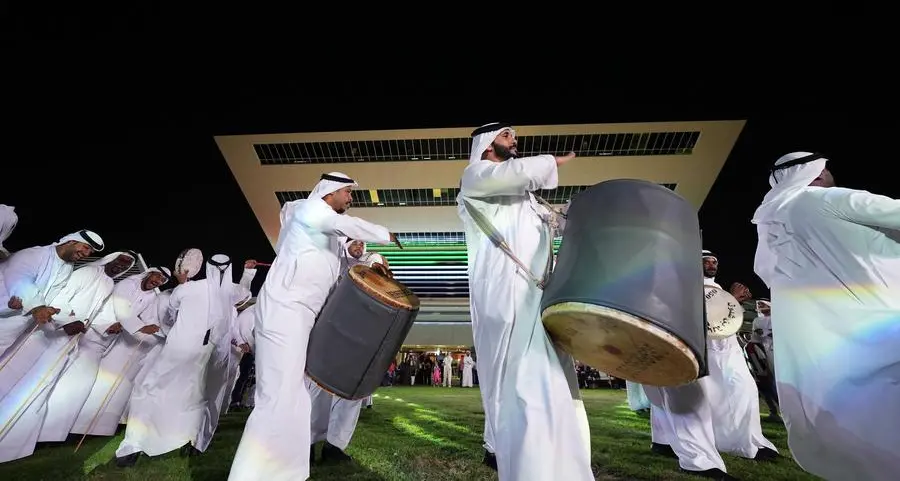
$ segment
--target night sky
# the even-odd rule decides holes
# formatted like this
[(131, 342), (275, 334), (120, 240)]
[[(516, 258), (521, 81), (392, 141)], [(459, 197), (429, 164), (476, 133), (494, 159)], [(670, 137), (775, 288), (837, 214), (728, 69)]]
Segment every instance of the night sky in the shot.
[[(278, 132), (445, 127), (474, 127), (496, 119), (525, 124), (747, 119), (748, 123), (699, 213), (706, 247), (720, 254), (720, 283), (742, 280), (758, 297), (768, 295), (751, 268), (757, 236), (749, 220), (767, 189), (767, 170), (778, 156), (798, 149), (826, 153), (838, 184), (900, 198), (900, 191), (891, 167), (897, 161), (892, 149), (896, 120), (889, 117), (895, 99), (878, 94), (876, 85), (861, 91), (822, 82), (810, 84), (798, 79), (771, 78), (763, 83), (724, 76), (688, 78), (681, 74), (644, 76), (633, 70), (597, 77), (582, 75), (529, 76), (533, 81), (500, 82), (467, 75), (389, 76), (368, 71), (351, 75), (341, 69), (315, 68), (308, 76), (234, 75), (234, 68), (152, 68), (145, 64), (107, 65), (101, 70), (70, 56), (62, 63), (41, 62), (21, 52), (7, 61), (20, 67), (7, 90), (9, 104), (4, 106), (2, 185), (0, 202), (15, 206), (20, 223), (6, 245), (13, 250), (50, 243), (72, 231), (86, 227), (103, 235), (109, 250), (132, 249), (142, 253), (149, 264), (172, 265), (177, 254), (186, 247), (199, 247), (205, 254), (226, 253), (236, 262), (249, 258), (271, 262), (274, 253), (212, 139), (214, 135)], [(311, 189), (315, 178), (296, 190)], [(79, 50), (66, 43), (68, 54)]]

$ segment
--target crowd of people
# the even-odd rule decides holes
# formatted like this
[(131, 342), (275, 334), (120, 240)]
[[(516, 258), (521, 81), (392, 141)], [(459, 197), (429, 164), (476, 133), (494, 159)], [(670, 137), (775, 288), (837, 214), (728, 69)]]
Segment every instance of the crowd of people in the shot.
[[(311, 329), (331, 290), (353, 264), (363, 263), (390, 275), (386, 259), (365, 252), (365, 243), (400, 243), (388, 228), (346, 215), (356, 181), (341, 172), (324, 173), (308, 198), (284, 204), (274, 261), (254, 305), (238, 313), (247, 301), (257, 262), (246, 261), (240, 283), (233, 283), (230, 258), (219, 253), (206, 259), (206, 278), (192, 281), (190, 272), (159, 267), (114, 283), (136, 259), (130, 251), (116, 251), (75, 271), (72, 263), (106, 249), (99, 234), (84, 230), (64, 236), (56, 243), (3, 254), (0, 283), (3, 306), (0, 321), (0, 462), (29, 456), (38, 441), (64, 440), (68, 433), (110, 435), (120, 420), (127, 421), (125, 437), (116, 453), (120, 466), (133, 466), (142, 452), (152, 457), (178, 449), (188, 456), (206, 449), (235, 384), (242, 354), (254, 352), (255, 401), (231, 468), (230, 481), (308, 479), (317, 441), (325, 441), (321, 458), (344, 459), (363, 400), (347, 400), (328, 393), (304, 374)], [(752, 220), (760, 232), (754, 271), (771, 288), (771, 302), (759, 303), (759, 320), (746, 344), (737, 335), (707, 339), (708, 374), (678, 387), (628, 385), (645, 393), (650, 404), (652, 452), (676, 459), (683, 472), (711, 479), (730, 479), (721, 451), (762, 462), (779, 459), (777, 448), (763, 435), (759, 407), (760, 378), (768, 379), (764, 392), (784, 418), (794, 459), (806, 470), (828, 479), (892, 479), (900, 462), (897, 404), (899, 355), (897, 332), (900, 202), (866, 192), (836, 187), (823, 156), (799, 151), (779, 158), (770, 175), (770, 189)], [(540, 320), (541, 291), (551, 272), (553, 237), (564, 234), (566, 216), (533, 196), (533, 191), (558, 187), (558, 173), (575, 155), (518, 158), (516, 132), (509, 124), (493, 123), (475, 129), (468, 166), (462, 173), (457, 209), (467, 238), (472, 326), (484, 413), (484, 463), (497, 470), (501, 480), (594, 480), (589, 429), (574, 358), (552, 342)], [(715, 280), (719, 258), (705, 250), (698, 254), (706, 287), (723, 289)], [(431, 364), (432, 383), (449, 385), (452, 357)], [(2, 205), (0, 224), (6, 237), (16, 222), (12, 209)], [(729, 289), (738, 301), (753, 297), (743, 284)], [(463, 385), (472, 385), (475, 362), (463, 367)], [(156, 290), (173, 276), (179, 285), (168, 292)], [(105, 371), (116, 375), (110, 387)]]

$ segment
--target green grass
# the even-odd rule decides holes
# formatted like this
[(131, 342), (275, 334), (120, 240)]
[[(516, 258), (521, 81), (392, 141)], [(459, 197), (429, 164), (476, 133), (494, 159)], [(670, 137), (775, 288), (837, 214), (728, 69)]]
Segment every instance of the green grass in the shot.
[[(355, 459), (348, 465), (313, 466), (311, 478), (326, 480), (475, 480), (496, 479), (495, 473), (481, 465), (483, 416), (478, 389), (419, 387), (395, 387), (379, 389), (373, 409), (363, 409), (357, 430), (347, 452)], [(20, 481), (38, 480), (55, 481), (79, 480), (104, 481), (225, 481), (246, 417), (246, 413), (232, 413), (223, 417), (210, 449), (197, 458), (180, 458), (177, 452), (155, 458), (141, 457), (136, 466), (129, 469), (116, 468), (112, 462), (115, 450), (122, 438), (122, 433), (113, 438), (89, 438), (77, 453), (73, 453), (75, 442), (53, 447), (39, 447), (32, 457), (0, 465), (0, 479)], [(593, 463), (601, 469), (600, 480), (636, 479), (641, 480), (693, 480), (702, 479), (678, 473), (677, 461), (650, 454), (649, 420), (628, 410), (623, 390), (586, 390), (584, 395), (591, 426)], [(786, 457), (774, 463), (761, 463), (725, 455), (728, 472), (743, 480), (793, 480), (818, 479), (803, 472), (789, 457), (784, 428), (780, 425), (763, 422), (764, 433)]]

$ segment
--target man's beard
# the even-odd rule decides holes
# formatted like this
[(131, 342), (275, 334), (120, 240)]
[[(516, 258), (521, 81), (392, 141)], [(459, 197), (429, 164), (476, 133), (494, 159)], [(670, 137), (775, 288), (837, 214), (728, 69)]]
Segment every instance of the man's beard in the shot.
[(512, 153), (511, 149), (504, 146), (498, 144), (495, 142), (491, 144), (496, 156), (504, 160), (508, 160), (515, 157), (516, 155)]

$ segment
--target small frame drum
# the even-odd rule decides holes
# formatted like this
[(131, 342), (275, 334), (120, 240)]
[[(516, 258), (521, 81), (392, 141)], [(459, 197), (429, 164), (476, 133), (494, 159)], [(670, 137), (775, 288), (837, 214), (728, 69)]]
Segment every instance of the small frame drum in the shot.
[(175, 274), (183, 271), (187, 271), (189, 279), (195, 277), (200, 271), (203, 265), (203, 256), (201, 250), (194, 248), (189, 248), (182, 251), (177, 258), (174, 267), (173, 274)]
[(645, 181), (621, 179), (599, 183), (578, 194), (568, 208), (566, 231), (559, 251), (555, 270), (544, 290), (541, 302), (543, 324), (553, 341), (577, 360), (618, 378), (650, 386), (675, 386), (685, 384), (707, 373), (705, 314), (703, 300), (700, 228), (695, 207), (670, 189)]
[(325, 390), (341, 398), (353, 400), (367, 397), (376, 390), (410, 330), (419, 311), (420, 301), (416, 295), (396, 280), (386, 277), (369, 267), (359, 264), (351, 268), (348, 274), (340, 280), (321, 311), (311, 332), (308, 346), (306, 371), (309, 378)]
[(723, 339), (735, 334), (739, 331), (743, 323), (743, 318), (744, 310), (740, 303), (731, 294), (724, 290), (711, 286), (704, 286), (704, 294), (707, 316), (707, 334), (710, 339)]

